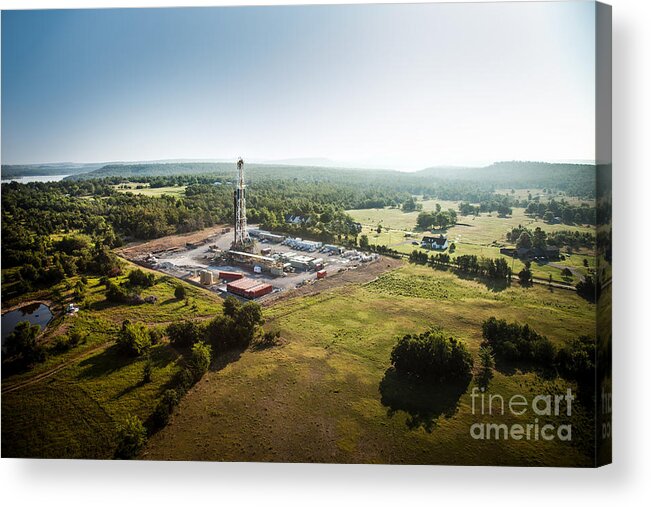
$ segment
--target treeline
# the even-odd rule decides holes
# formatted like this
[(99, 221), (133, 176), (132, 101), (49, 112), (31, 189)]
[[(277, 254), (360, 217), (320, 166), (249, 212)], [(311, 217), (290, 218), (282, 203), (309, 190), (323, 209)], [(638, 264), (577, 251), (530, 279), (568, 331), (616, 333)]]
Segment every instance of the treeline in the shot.
[(558, 348), (545, 336), (540, 334), (526, 324), (510, 323), (495, 317), (491, 317), (482, 323), (482, 334), (485, 345), (490, 346), (496, 357), (500, 360), (508, 362), (534, 365), (556, 371), (565, 377), (584, 385), (590, 385), (594, 382), (595, 362), (595, 346), (594, 339), (586, 336), (582, 336), (569, 340), (563, 347)]
[(520, 248), (545, 248), (546, 246), (569, 247), (572, 249), (578, 249), (582, 248), (593, 249), (595, 246), (595, 233), (586, 231), (584, 232), (577, 231), (561, 230), (548, 233), (537, 227), (533, 230), (520, 225), (506, 232), (506, 237), (507, 241), (514, 243)]
[(510, 282), (512, 277), (512, 271), (504, 257), (495, 259), (490, 258), (478, 257), (475, 255), (458, 255), (453, 258), (447, 253), (428, 254), (418, 250), (413, 250), (409, 257), (410, 262), (429, 265), (435, 268), (452, 267), (456, 272), (479, 277), (484, 277), (496, 280), (502, 280)]
[[(3, 268), (19, 265), (19, 269), (3, 274), (3, 295), (12, 296), (28, 292), (40, 285), (49, 286), (78, 274), (89, 274), (115, 276), (121, 273), (121, 263), (110, 247), (99, 240), (93, 242), (86, 235), (73, 234), (54, 241), (42, 236), (28, 235), (18, 238), (13, 237), (13, 242), (4, 237), (2, 245)], [(7, 291), (10, 283), (11, 292)], [(3, 234), (5, 228), (3, 223)]]
[(509, 195), (502, 195), (494, 194), (488, 198), (482, 200), (477, 204), (472, 204), (469, 202), (461, 202), (458, 207), (460, 214), (464, 216), (473, 215), (477, 216), (481, 213), (490, 213), (497, 212), (499, 216), (511, 216), (514, 207), (525, 207), (526, 203), (519, 200)]
[[(172, 323), (162, 330), (158, 328), (148, 328), (142, 324), (124, 321), (116, 340), (119, 350), (126, 356), (146, 356), (150, 348), (164, 336), (168, 337), (172, 346), (185, 351), (182, 369), (176, 375), (162, 394), (154, 411), (148, 420), (144, 422), (129, 416), (121, 426), (118, 432), (118, 444), (115, 457), (125, 459), (136, 457), (146, 442), (147, 436), (165, 426), (182, 398), (193, 385), (200, 380), (209, 369), (212, 362), (230, 350), (244, 350), (255, 340), (262, 346), (274, 345), (279, 337), (279, 332), (263, 332), (261, 327), (264, 322), (260, 305), (253, 302), (242, 304), (233, 297), (227, 297), (223, 305), (223, 314), (206, 323), (189, 320)], [(152, 372), (152, 363), (148, 360), (144, 363), (142, 383), (151, 382)]]
[[(486, 167), (470, 168), (429, 168), (415, 174), (423, 176), (428, 175), (433, 177), (472, 181), (482, 184), (490, 184), (493, 189), (502, 188), (546, 188), (561, 191), (568, 195), (586, 198), (594, 198), (596, 186), (596, 169), (594, 165), (535, 162), (525, 161), (507, 161), (498, 162)], [(479, 202), (479, 200), (468, 199), (472, 202)]]
[(553, 199), (546, 203), (536, 202), (530, 202), (525, 209), (525, 213), (543, 220), (550, 223), (557, 219), (566, 224), (585, 224), (596, 225), (597, 212), (596, 207), (592, 207), (585, 204), (577, 206), (569, 204), (566, 200), (557, 201)]

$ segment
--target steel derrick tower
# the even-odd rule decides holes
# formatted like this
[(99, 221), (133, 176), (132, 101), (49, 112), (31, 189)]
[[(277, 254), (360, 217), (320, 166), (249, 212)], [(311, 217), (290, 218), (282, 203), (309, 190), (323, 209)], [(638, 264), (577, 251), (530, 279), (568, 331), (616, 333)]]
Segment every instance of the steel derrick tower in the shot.
[(247, 230), (246, 207), (246, 186), (244, 182), (244, 162), (241, 157), (237, 162), (238, 174), (238, 179), (236, 187), (234, 191), (234, 215), (235, 219), (234, 234), (234, 240), (231, 247), (233, 250), (244, 251), (249, 250), (253, 244)]

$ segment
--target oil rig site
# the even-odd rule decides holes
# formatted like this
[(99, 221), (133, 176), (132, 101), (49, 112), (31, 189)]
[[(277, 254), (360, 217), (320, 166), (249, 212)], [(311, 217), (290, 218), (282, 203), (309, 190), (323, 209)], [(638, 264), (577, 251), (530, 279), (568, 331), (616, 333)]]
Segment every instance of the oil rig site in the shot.
[(340, 246), (262, 230), (255, 225), (248, 226), (246, 206), (247, 190), (245, 179), (244, 161), (240, 158), (237, 162), (237, 175), (233, 192), (233, 224), (211, 230), (201, 239), (173, 245), (157, 240), (150, 242), (151, 248), (139, 248), (129, 255), (129, 249), (125, 249), (124, 255), (132, 261), (202, 286), (214, 291), (247, 299), (258, 299), (275, 292), (289, 290), (316, 282), (329, 276), (378, 260), (380, 256), (344, 248)]

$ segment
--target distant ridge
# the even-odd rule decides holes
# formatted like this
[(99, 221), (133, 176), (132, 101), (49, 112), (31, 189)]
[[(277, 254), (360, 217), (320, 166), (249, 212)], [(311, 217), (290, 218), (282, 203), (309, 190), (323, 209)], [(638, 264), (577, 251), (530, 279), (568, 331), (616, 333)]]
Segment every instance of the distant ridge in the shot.
[[(406, 172), (389, 169), (357, 169), (338, 166), (332, 167), (316, 165), (329, 160), (320, 158), (278, 160), (274, 163), (248, 162), (246, 175), (253, 180), (280, 178), (300, 178), (313, 181), (325, 180), (336, 174), (340, 177), (347, 173), (356, 178), (392, 178), (407, 183), (421, 184), (442, 181), (460, 181), (473, 183), (485, 188), (542, 188), (551, 187), (567, 189), (576, 188), (596, 188), (596, 168), (591, 164), (556, 163), (529, 161), (507, 161), (494, 163), (483, 167), (447, 166), (431, 167), (412, 172)], [(191, 159), (169, 160), (133, 163), (83, 164), (57, 163), (53, 164), (2, 166), (2, 178), (28, 176), (69, 174), (66, 179), (123, 178), (137, 178), (203, 175), (210, 175), (223, 180), (232, 179), (234, 172), (234, 161), (199, 161)]]

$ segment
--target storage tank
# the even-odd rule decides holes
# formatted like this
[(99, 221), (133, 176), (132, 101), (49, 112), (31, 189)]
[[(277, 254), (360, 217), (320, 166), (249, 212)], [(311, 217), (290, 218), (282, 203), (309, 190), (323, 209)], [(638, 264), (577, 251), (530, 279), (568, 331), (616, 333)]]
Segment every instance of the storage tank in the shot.
[(214, 283), (212, 271), (206, 270), (202, 270), (200, 273), (200, 283), (203, 285), (211, 285)]

